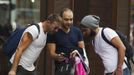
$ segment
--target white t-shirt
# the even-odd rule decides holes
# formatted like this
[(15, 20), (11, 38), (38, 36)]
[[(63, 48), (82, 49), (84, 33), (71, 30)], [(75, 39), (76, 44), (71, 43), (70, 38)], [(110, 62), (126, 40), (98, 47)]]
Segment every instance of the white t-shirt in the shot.
[[(42, 27), (42, 23), (39, 23), (40, 30), (40, 34), (36, 26), (34, 26), (34, 25), (29, 27), (25, 30), (23, 34), (26, 32), (28, 32), (32, 35), (33, 41), (29, 46), (24, 52), (21, 57), (19, 64), (20, 65), (24, 68), (29, 71), (33, 71), (35, 68), (34, 63), (39, 56), (42, 50), (46, 44), (47, 34), (48, 33), (44, 33), (44, 31)], [(13, 62), (13, 61), (15, 53), (14, 54), (11, 58), (10, 60), (12, 64)]]
[[(118, 58), (118, 54), (117, 49), (110, 45), (106, 42), (104, 41), (101, 35), (102, 28), (100, 28), (99, 31), (96, 36), (94, 41), (95, 51), (98, 55), (102, 58), (105, 69), (105, 73), (109, 73), (115, 71), (117, 67)], [(104, 29), (104, 34), (109, 41), (113, 39), (114, 37), (118, 36), (116, 32), (109, 28), (105, 28), (107, 29)], [(123, 68), (126, 68), (125, 62), (123, 65)]]

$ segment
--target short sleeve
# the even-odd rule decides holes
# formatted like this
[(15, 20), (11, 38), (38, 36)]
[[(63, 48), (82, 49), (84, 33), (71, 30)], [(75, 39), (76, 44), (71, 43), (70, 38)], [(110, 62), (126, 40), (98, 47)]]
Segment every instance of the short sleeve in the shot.
[(104, 34), (109, 41), (110, 41), (115, 37), (119, 35), (114, 31), (114, 30), (110, 28), (106, 28), (105, 30), (104, 28)]
[(34, 40), (38, 37), (39, 33), (38, 29), (34, 24), (33, 26), (29, 26), (25, 31), (25, 32), (23, 33), (28, 32), (32, 35), (33, 40)]
[(83, 41), (83, 37), (82, 33), (80, 29), (78, 29), (78, 41)]
[(47, 37), (47, 43), (55, 43), (54, 33), (52, 36), (52, 34), (48, 34)]

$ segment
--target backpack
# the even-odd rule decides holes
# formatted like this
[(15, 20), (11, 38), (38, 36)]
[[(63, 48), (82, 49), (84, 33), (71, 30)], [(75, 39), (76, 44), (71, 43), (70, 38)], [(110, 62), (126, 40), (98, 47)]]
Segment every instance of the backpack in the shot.
[[(118, 31), (116, 31), (116, 32), (120, 38), (126, 48), (125, 53), (126, 58), (127, 56), (127, 60), (128, 61), (124, 60), (129, 69), (131, 70), (131, 66), (130, 61), (131, 60), (134, 65), (134, 58), (133, 60), (134, 55), (134, 51), (127, 38), (127, 36), (122, 33)], [(103, 28), (101, 32), (101, 35), (104, 41), (116, 48), (105, 36), (104, 33), (104, 29), (106, 28)]]
[(38, 24), (31, 24), (26, 27), (24, 28), (19, 28), (17, 29), (13, 32), (12, 33), (6, 41), (3, 46), (3, 52), (7, 57), (9, 60), (15, 52), (18, 45), (20, 41), (22, 35), (26, 28), (28, 28), (30, 26), (35, 25), (37, 28), (39, 33), (40, 33), (40, 29)]

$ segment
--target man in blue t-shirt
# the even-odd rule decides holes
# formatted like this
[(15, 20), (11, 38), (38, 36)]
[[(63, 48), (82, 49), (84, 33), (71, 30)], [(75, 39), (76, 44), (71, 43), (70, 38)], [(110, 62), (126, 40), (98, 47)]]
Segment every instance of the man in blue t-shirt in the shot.
[[(55, 73), (56, 71), (55, 75), (58, 75), (58, 74), (61, 75), (59, 73), (57, 74), (56, 74), (59, 66), (63, 61), (64, 63), (64, 61), (66, 57), (70, 58), (74, 58), (77, 54), (76, 50), (82, 55), (87, 66), (89, 66), (88, 60), (86, 54), (84, 43), (82, 34), (80, 30), (80, 29), (77, 28), (73, 26), (73, 13), (71, 9), (67, 8), (66, 8), (60, 13), (62, 14), (60, 14), (63, 20), (63, 24), (61, 25), (61, 29), (59, 29), (59, 31), (52, 35), (48, 35), (48, 39), (47, 42), (48, 48), (52, 57), (55, 61)], [(67, 75), (69, 75), (68, 73)]]

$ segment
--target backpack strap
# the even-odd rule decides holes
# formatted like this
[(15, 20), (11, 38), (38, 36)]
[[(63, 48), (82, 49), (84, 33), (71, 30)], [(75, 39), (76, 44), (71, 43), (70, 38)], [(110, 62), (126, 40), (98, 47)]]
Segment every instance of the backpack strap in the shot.
[(101, 32), (101, 35), (104, 41), (108, 43), (110, 45), (116, 48), (106, 37), (104, 34), (104, 29), (106, 28), (103, 28)]

